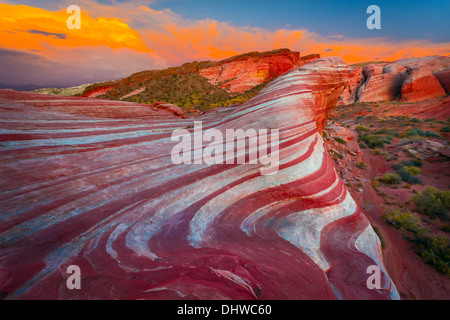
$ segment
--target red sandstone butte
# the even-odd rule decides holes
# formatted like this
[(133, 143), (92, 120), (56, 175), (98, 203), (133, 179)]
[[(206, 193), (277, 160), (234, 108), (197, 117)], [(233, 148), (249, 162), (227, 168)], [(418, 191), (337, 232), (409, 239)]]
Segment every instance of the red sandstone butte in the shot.
[(291, 69), (300, 62), (300, 53), (291, 51), (287, 49), (282, 49), (263, 53), (253, 52), (234, 57), (221, 61), (215, 66), (199, 70), (200, 75), (208, 79), (211, 84), (216, 85), (231, 92), (242, 93), (251, 89), (256, 86), (278, 77)]
[(364, 67), (364, 74), (367, 79), (365, 83), (360, 86), (357, 93), (357, 97), (360, 102), (388, 101), (395, 99), (400, 93), (402, 84), (407, 74), (407, 70), (405, 66), (394, 64), (390, 65), (375, 64)]
[[(450, 83), (450, 57), (444, 56), (428, 56), (430, 57), (412, 58), (408, 58), (393, 62), (376, 64), (369, 64), (363, 68), (363, 76), (361, 77), (359, 68), (353, 68), (353, 75), (350, 80), (348, 88), (341, 94), (339, 105), (345, 105), (357, 102), (373, 102), (397, 100), (412, 101), (423, 101), (435, 97), (441, 96), (442, 92), (434, 79), (435, 77), (448, 94)], [(413, 89), (408, 83), (412, 82), (411, 77), (417, 77), (416, 75), (428, 74), (427, 79), (431, 79), (432, 84), (425, 84), (425, 88), (418, 91), (418, 88)], [(408, 77), (408, 82), (405, 87), (407, 97), (402, 97), (402, 88)], [(416, 92), (413, 97), (410, 93), (411, 90)], [(422, 69), (429, 70), (421, 72)], [(356, 89), (356, 96), (354, 93)]]
[[(325, 58), (292, 70), (268, 84), (257, 96), (238, 107), (215, 110), (192, 119), (181, 119), (163, 110), (164, 116), (142, 119), (87, 117), (83, 114), (66, 114), (70, 107), (56, 111), (45, 106), (57, 102), (45, 95), (38, 104), (34, 95), (0, 90), (0, 209), (0, 291), (4, 299), (229, 299), (241, 300), (300, 299), (398, 299), (399, 295), (384, 267), (380, 241), (362, 211), (357, 205), (337, 173), (320, 134), (327, 117), (347, 83), (350, 71), (341, 58)], [(171, 140), (173, 130), (182, 129), (194, 134), (193, 121), (202, 121), (204, 130), (215, 128), (225, 135), (226, 129), (279, 129), (279, 172), (273, 175), (261, 175), (262, 164), (233, 164), (174, 164), (170, 157), (176, 143)], [(82, 290), (68, 290), (66, 268), (71, 265), (79, 265), (82, 275)], [(371, 265), (380, 267), (381, 288), (372, 290), (367, 287), (368, 269)], [(85, 108), (95, 109), (99, 100), (87, 98)], [(81, 101), (62, 98), (61, 104)], [(191, 155), (201, 150), (191, 146)]]
[(417, 70), (413, 70), (407, 77), (402, 86), (401, 90), (402, 100), (409, 102), (417, 102), (435, 98), (445, 96), (446, 94), (445, 90), (437, 79), (432, 73), (430, 69), (426, 67), (424, 67)]

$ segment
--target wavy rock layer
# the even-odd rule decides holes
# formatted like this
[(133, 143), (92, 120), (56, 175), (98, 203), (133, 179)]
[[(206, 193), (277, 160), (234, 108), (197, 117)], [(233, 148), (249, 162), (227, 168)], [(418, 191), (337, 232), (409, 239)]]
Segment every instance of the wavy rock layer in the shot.
[[(19, 112), (21, 107), (25, 108), (27, 111), (23, 111), (25, 117), (29, 110), (34, 115), (39, 111), (59, 112), (67, 114), (80, 115), (88, 117), (95, 117), (125, 119), (137, 119), (172, 118), (174, 114), (184, 118), (184, 114), (180, 108), (166, 104), (155, 104), (155, 106), (126, 102), (122, 102), (99, 99), (75, 97), (59, 97), (51, 95), (46, 95), (34, 93), (27, 93), (10, 90), (0, 90), (0, 101), (4, 107), (8, 101), (14, 102), (13, 107), (7, 110), (15, 112)], [(49, 114), (49, 120), (52, 120)], [(34, 107), (39, 109), (29, 108)], [(5, 115), (2, 116), (7, 119)]]
[[(355, 203), (337, 174), (323, 144), (319, 131), (347, 81), (349, 70), (341, 58), (329, 58), (316, 61), (276, 79), (257, 96), (240, 107), (215, 110), (194, 119), (203, 122), (203, 129), (280, 129), (280, 166), (277, 175), (261, 176), (261, 165), (173, 165), (170, 154), (175, 143), (170, 140), (173, 129), (184, 128), (192, 131), (193, 121), (172, 116), (144, 120), (104, 119), (58, 113), (28, 105), (25, 95), (21, 101), (0, 100), (1, 143), (0, 218), (0, 292), (8, 299), (48, 298), (53, 299), (307, 299), (398, 299), (397, 291), (383, 267), (380, 243), (364, 215)], [(66, 267), (78, 264), (82, 273), (82, 289), (71, 291), (66, 288)], [(382, 269), (380, 290), (369, 290), (366, 285), (367, 267), (377, 265)]]

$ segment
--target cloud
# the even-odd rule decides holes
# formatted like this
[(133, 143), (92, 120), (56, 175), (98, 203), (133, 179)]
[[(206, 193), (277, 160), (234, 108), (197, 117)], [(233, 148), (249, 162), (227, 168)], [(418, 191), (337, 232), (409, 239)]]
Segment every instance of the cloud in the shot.
[(0, 48), (0, 83), (5, 83), (11, 85), (34, 84), (42, 86), (72, 86), (84, 83), (89, 83), (122, 78), (143, 70), (160, 69), (163, 65), (155, 63), (156, 60), (148, 57), (147, 53), (139, 53), (131, 49), (127, 48), (114, 49), (102, 46), (96, 47), (65, 48), (61, 47), (46, 48), (51, 54), (42, 55), (38, 52), (26, 52), (15, 50)]
[[(151, 69), (159, 69), (196, 60), (218, 60), (249, 51), (263, 51), (281, 48), (288, 48), (299, 51), (304, 55), (317, 52), (323, 56), (342, 56), (349, 64), (358, 62), (378, 59), (387, 60), (396, 60), (412, 56), (443, 55), (450, 55), (450, 43), (435, 43), (430, 41), (409, 39), (397, 42), (387, 38), (350, 38), (343, 35), (324, 36), (306, 29), (293, 30), (288, 28), (276, 30), (257, 27), (240, 26), (211, 19), (193, 20), (187, 19), (167, 9), (155, 10), (147, 6), (153, 1), (132, 0), (123, 2), (111, 1), (105, 3), (83, 0), (76, 1), (82, 10), (82, 23), (81, 30), (68, 30), (66, 26), (67, 15), (65, 8), (74, 1), (43, 1), (39, 3), (49, 10), (22, 5), (0, 4), (0, 29), (1, 47), (16, 52), (17, 58), (8, 56), (10, 66), (5, 69), (12, 73), (10, 77), (19, 83), (19, 76), (24, 76), (23, 83), (30, 83), (30, 76), (36, 84), (49, 83), (71, 84), (121, 78), (135, 72)], [(35, 72), (27, 75), (26, 68)], [(0, 68), (7, 63), (1, 60)], [(11, 65), (21, 70), (14, 71)], [(1, 77), (6, 78), (4, 70)], [(29, 54), (24, 56), (19, 53)]]
[(167, 61), (146, 46), (140, 34), (119, 19), (98, 17), (93, 19), (87, 11), (82, 11), (82, 30), (68, 30), (66, 20), (69, 16), (64, 10), (52, 11), (21, 5), (12, 5), (0, 4), (0, 34), (1, 42), (0, 81), (10, 84), (27, 84), (32, 83), (40, 85), (75, 85), (83, 83), (116, 79), (124, 77), (144, 69), (158, 69), (167, 67)]
[(167, 60), (169, 65), (178, 65), (185, 62), (196, 60), (218, 60), (249, 51), (261, 51), (284, 48), (301, 51), (304, 55), (317, 52), (323, 56), (342, 56), (349, 64), (358, 62), (372, 60), (380, 56), (385, 60), (396, 60), (413, 56), (440, 55), (448, 55), (450, 51), (450, 43), (436, 43), (425, 40), (406, 39), (398, 42), (388, 38), (366, 38), (356, 39), (341, 35), (323, 36), (306, 29), (293, 30), (288, 28), (276, 30), (256, 27), (238, 26), (232, 24), (211, 19), (189, 20), (167, 9), (161, 10), (154, 10), (145, 5), (146, 1), (133, 0), (122, 3), (114, 2), (114, 6), (102, 4), (95, 2), (82, 0), (83, 6), (94, 16), (99, 16), (103, 14), (110, 17), (118, 17), (128, 24), (141, 35), (146, 46), (152, 49), (160, 56)]

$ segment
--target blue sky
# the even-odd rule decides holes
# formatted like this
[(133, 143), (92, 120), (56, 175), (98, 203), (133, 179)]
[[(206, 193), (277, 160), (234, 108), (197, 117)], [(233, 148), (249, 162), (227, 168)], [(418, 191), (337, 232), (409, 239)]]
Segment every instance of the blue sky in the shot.
[[(397, 40), (412, 38), (419, 39), (426, 39), (441, 42), (450, 40), (450, 1), (446, 0), (423, 1), (417, 0), (401, 1), (371, 0), (373, 1), (357, 0), (338, 1), (334, 0), (323, 0), (319, 1), (283, 0), (278, 1), (270, 0), (250, 1), (244, 0), (213, 1), (209, 0), (170, 0), (158, 2), (151, 7), (157, 9), (167, 8), (189, 19), (200, 19), (209, 18), (233, 23), (239, 25), (244, 25), (271, 28), (305, 28), (323, 35), (340, 34), (351, 37), (372, 37), (385, 36)], [(367, 19), (366, 8), (373, 4), (378, 5), (382, 11), (382, 30), (370, 31), (364, 26)]]

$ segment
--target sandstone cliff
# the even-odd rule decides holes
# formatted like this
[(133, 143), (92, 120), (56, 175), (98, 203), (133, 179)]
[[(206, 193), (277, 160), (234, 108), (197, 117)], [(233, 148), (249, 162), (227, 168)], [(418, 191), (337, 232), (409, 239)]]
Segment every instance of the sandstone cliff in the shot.
[(395, 62), (370, 64), (361, 68), (354, 68), (352, 76), (348, 86), (341, 96), (339, 103), (341, 105), (346, 105), (354, 103), (358, 101), (363, 102), (375, 102), (397, 100), (401, 100), (407, 102), (419, 102), (444, 96), (449, 93), (450, 81), (449, 73), (450, 67), (450, 57), (444, 56), (432, 56), (428, 57), (403, 59)]

